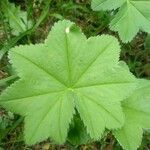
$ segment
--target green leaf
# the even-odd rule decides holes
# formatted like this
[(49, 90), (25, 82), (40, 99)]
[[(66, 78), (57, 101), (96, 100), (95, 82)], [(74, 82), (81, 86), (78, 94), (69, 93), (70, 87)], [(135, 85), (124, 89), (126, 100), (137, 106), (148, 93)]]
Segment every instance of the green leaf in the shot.
[(25, 139), (28, 144), (33, 144), (50, 137), (59, 143), (64, 143), (67, 136), (67, 131), (72, 120), (75, 109), (77, 110), (92, 139), (99, 139), (104, 131), (105, 128), (112, 129), (118, 128), (122, 126), (124, 122), (124, 117), (120, 102), (134, 90), (135, 86), (135, 79), (128, 69), (124, 69), (119, 63), (119, 59), (120, 47), (118, 41), (112, 36), (105, 35), (94, 37), (87, 39), (78, 27), (76, 27), (74, 23), (64, 20), (65, 21), (60, 21), (54, 25), (46, 41), (42, 44), (21, 46), (13, 48), (9, 53), (9, 57), (20, 78), (20, 79), (8, 88), (1, 96), (0, 104), (4, 107), (14, 112), (25, 116)]
[(139, 80), (138, 83), (139, 83), (138, 88), (131, 96), (124, 101), (123, 102), (123, 107), (125, 115), (125, 124), (122, 128), (115, 131), (114, 130), (114, 134), (117, 139), (124, 149), (129, 150), (136, 150), (140, 145), (142, 140), (143, 128), (150, 128), (150, 81), (146, 80)]
[(90, 136), (87, 134), (86, 129), (83, 123), (78, 115), (74, 116), (74, 118), (70, 126), (70, 129), (68, 135), (68, 141), (73, 145), (77, 146), (83, 144), (88, 144), (86, 143), (91, 142)]
[(96, 11), (103, 10), (111, 10), (116, 9), (122, 5), (126, 0), (92, 0), (91, 5), (92, 9)]
[(1, 2), (0, 0), (1, 9), (4, 14), (4, 15), (8, 21), (9, 24), (11, 29), (12, 29), (12, 34), (16, 35), (20, 35), (18, 34), (22, 33), (31, 28), (33, 23), (32, 22), (32, 21), (27, 19), (27, 12), (25, 11), (21, 11), (19, 6), (15, 6), (15, 4), (11, 3), (10, 4), (8, 0), (2, 0)]
[[(111, 21), (110, 25), (110, 29), (118, 32), (120, 37), (123, 42), (129, 42), (135, 37), (139, 30), (150, 33), (150, 27), (149, 29), (150, 23), (150, 0), (120, 0), (122, 1), (117, 0), (115, 4), (114, 0), (110, 0), (104, 1), (102, 3), (102, 0), (93, 0), (92, 5), (94, 2), (95, 6), (95, 8), (93, 5), (93, 10), (110, 10), (118, 8), (116, 7), (121, 7), (115, 16), (115, 18)], [(95, 1), (99, 2), (100, 3), (100, 7), (98, 4), (96, 8), (96, 3)]]

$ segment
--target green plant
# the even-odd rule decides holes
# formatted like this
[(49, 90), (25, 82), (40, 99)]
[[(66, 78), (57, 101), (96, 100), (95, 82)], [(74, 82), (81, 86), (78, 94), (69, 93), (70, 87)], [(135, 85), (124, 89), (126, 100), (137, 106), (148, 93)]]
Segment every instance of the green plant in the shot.
[(135, 0), (92, 0), (92, 4), (91, 5), (92, 9), (96, 11), (105, 10), (115, 10), (119, 8), (119, 12), (118, 10), (114, 18), (111, 22), (110, 25), (110, 29), (114, 31), (118, 31), (120, 37), (123, 42), (130, 42), (135, 36), (138, 32), (139, 30), (150, 33), (150, 27), (149, 29), (150, 23), (150, 0), (139, 0), (141, 1)]
[[(11, 37), (8, 41), (8, 42), (4, 44), (4, 45), (0, 51), (0, 60), (1, 60), (6, 52), (10, 50), (9, 49), (16, 45), (18, 41), (22, 39), (22, 38), (31, 34), (35, 31), (46, 17), (49, 11), (49, 6), (51, 2), (51, 0), (44, 0), (44, 6), (42, 11), (39, 17), (34, 24), (32, 26), (33, 20), (28, 20), (28, 15), (26, 11), (22, 11), (21, 12), (20, 7), (14, 7), (16, 6), (12, 3), (8, 3), (10, 2), (7, 0), (2, 0), (4, 1), (0, 1), (1, 7), (0, 7), (2, 11), (1, 13), (4, 13), (4, 17), (8, 22), (10, 26), (12, 33), (16, 33), (14, 34), (19, 36), (13, 37)], [(5, 29), (6, 31), (8, 30), (6, 29)], [(14, 14), (17, 13), (16, 15)]]
[[(141, 7), (150, 1), (122, 0), (96, 0), (94, 5), (102, 10), (109, 10), (107, 11), (91, 11), (90, 0), (81, 1), (61, 0), (32, 0), (19, 1), (11, 0), (1, 0), (0, 5), (0, 88), (2, 94), (0, 97), (0, 105), (6, 109), (0, 108), (0, 149), (61, 149), (61, 144), (65, 142), (62, 149), (75, 150), (95, 149), (138, 150), (150, 149), (150, 117), (150, 93), (149, 95), (150, 81), (143, 79), (137, 79), (129, 72), (131, 71), (136, 77), (149, 78), (150, 73), (149, 52), (150, 48), (149, 43), (150, 40), (149, 35), (141, 32), (131, 43), (118, 42), (114, 37), (100, 34), (115, 34), (109, 30), (108, 25), (112, 18), (116, 19), (120, 12), (124, 13), (125, 20), (122, 20), (125, 24), (116, 23), (118, 29), (125, 32), (120, 33), (127, 42), (135, 36), (139, 29), (144, 31), (141, 26), (144, 22), (138, 22), (132, 27), (140, 25), (136, 33), (128, 32), (131, 27), (126, 25), (125, 19), (130, 24), (137, 19), (126, 19), (133, 17), (135, 10), (132, 6), (134, 4), (142, 4), (138, 11), (141, 9), (146, 18), (149, 16), (149, 7)], [(53, 23), (58, 20), (62, 20), (55, 24), (44, 43), (34, 45), (29, 43), (37, 43), (44, 40)], [(84, 35), (82, 32), (73, 22), (77, 23), (82, 28)], [(19, 23), (25, 29), (20, 31)], [(124, 62), (119, 60), (123, 60), (129, 65), (127, 66)], [(73, 21), (64, 20), (66, 18)], [(59, 89), (64, 91), (59, 93)], [(137, 11), (136, 15), (140, 15)], [(27, 44), (23, 46), (19, 44)], [(133, 11), (131, 14), (127, 13)], [(97, 4), (101, 2), (99, 6)]]
[(129, 150), (135, 150), (140, 146), (142, 139), (143, 130), (141, 129), (146, 128), (144, 129), (150, 128), (150, 82), (147, 80), (138, 80), (138, 87), (131, 96), (130, 96), (125, 100), (123, 101), (122, 105), (125, 115), (125, 123), (123, 127), (122, 128), (115, 131), (114, 130), (114, 134), (117, 139), (124, 149)]
[(29, 29), (32, 28), (33, 24), (34, 23), (30, 20), (28, 20), (27, 16), (27, 12), (23, 11), (21, 11), (19, 6), (17, 7), (13, 4), (15, 3), (9, 3), (9, 1), (7, 0), (4, 0), (0, 1), (1, 8), (0, 6), (2, 13), (3, 11), (4, 17), (5, 15), (6, 20), (9, 24), (12, 31), (12, 34), (16, 35), (20, 35), (19, 34), (24, 32)]
[(87, 129), (87, 132), (92, 139), (98, 140), (102, 135), (105, 128), (112, 130), (113, 129), (120, 128), (124, 123), (124, 115), (122, 111), (121, 102), (124, 99), (136, 88), (136, 79), (129, 71), (127, 67), (123, 62), (119, 62), (119, 57), (120, 47), (118, 41), (112, 36), (105, 35), (94, 37), (87, 39), (82, 33), (79, 28), (74, 25), (74, 23), (64, 20), (55, 24), (47, 39), (44, 44), (21, 46), (13, 48), (9, 53), (9, 57), (20, 78), (18, 81), (5, 90), (1, 96), (0, 104), (4, 107), (16, 113), (25, 116), (25, 139), (27, 144), (33, 144), (49, 137), (59, 143), (64, 143), (66, 139), (70, 123), (75, 113), (75, 109), (77, 110)]

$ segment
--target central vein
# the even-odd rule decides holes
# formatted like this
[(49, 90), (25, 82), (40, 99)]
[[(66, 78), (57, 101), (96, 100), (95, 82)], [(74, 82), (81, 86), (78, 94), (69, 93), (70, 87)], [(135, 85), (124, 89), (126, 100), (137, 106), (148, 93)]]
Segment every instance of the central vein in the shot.
[(65, 42), (66, 46), (66, 58), (67, 56), (66, 60), (67, 59), (68, 73), (68, 80), (69, 78), (68, 83), (68, 85), (67, 83), (68, 87), (71, 85), (71, 74), (70, 61), (69, 56), (70, 58), (69, 49), (68, 36), (69, 32), (69, 28), (66, 28), (65, 33), (65, 40), (66, 44)]

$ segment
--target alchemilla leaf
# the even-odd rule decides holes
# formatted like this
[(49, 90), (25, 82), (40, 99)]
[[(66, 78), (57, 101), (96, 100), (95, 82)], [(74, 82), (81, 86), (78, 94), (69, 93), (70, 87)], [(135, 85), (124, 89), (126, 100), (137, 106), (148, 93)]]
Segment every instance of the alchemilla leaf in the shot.
[(93, 0), (91, 5), (92, 5), (93, 10), (97, 10), (95, 11), (102, 10), (112, 10), (117, 8), (120, 7), (119, 10), (115, 16), (115, 18), (111, 21), (110, 25), (110, 29), (119, 33), (120, 37), (123, 42), (129, 42), (135, 37), (139, 30), (150, 33), (150, 0), (115, 0), (115, 3), (114, 0)]
[(122, 5), (126, 0), (92, 0), (91, 6), (93, 10), (97, 11), (102, 10), (111, 10), (116, 9)]
[(138, 83), (139, 83), (138, 88), (131, 96), (124, 101), (123, 102), (123, 107), (125, 115), (125, 123), (123, 127), (121, 129), (114, 131), (114, 134), (117, 139), (124, 149), (129, 150), (137, 150), (137, 149), (141, 143), (142, 139), (143, 130), (141, 129), (146, 128), (144, 129), (150, 128), (150, 81), (146, 80), (139, 80)]
[(54, 25), (47, 39), (44, 44), (29, 45), (16, 47), (11, 50), (9, 54), (9, 57), (20, 78), (20, 79), (3, 92), (1, 96), (0, 103), (2, 106), (18, 114), (25, 116), (25, 131), (24, 131), (26, 143), (31, 144), (44, 140), (49, 137), (59, 143), (64, 143), (67, 136), (68, 129), (76, 109), (78, 112), (86, 128), (88, 133), (92, 139), (99, 139), (106, 128), (111, 129), (120, 128), (124, 122), (124, 117), (120, 102), (134, 90), (135, 86), (135, 79), (128, 69), (123, 67), (119, 62), (120, 47), (118, 41), (112, 36), (105, 35), (94, 37), (87, 39), (78, 27), (72, 22), (64, 20), (65, 21), (60, 21)]

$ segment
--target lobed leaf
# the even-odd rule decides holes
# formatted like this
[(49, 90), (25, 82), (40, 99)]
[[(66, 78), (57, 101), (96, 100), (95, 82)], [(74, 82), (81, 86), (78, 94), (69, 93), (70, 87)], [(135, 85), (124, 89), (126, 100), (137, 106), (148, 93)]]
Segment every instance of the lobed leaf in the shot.
[(75, 115), (73, 120), (70, 126), (70, 129), (68, 135), (68, 139), (69, 143), (70, 143), (75, 146), (83, 144), (88, 144), (86, 143), (91, 142), (90, 136), (87, 134), (86, 129), (84, 125), (79, 116), (80, 115)]
[(140, 145), (142, 140), (143, 128), (150, 128), (150, 91), (150, 82), (147, 80), (139, 80), (138, 83), (138, 89), (128, 98), (124, 101), (123, 102), (123, 108), (125, 115), (125, 122), (124, 126), (120, 129), (114, 131), (114, 134), (117, 139), (124, 149), (129, 150), (136, 150)]
[(119, 62), (120, 47), (118, 42), (114, 37), (106, 35), (99, 36), (86, 39), (86, 37), (76, 25), (70, 21), (64, 20), (65, 21), (60, 21), (54, 25), (47, 39), (44, 44), (29, 45), (16, 47), (11, 50), (9, 54), (9, 57), (20, 78), (20, 79), (3, 92), (0, 98), (0, 104), (4, 107), (18, 114), (25, 116), (25, 134), (26, 144), (32, 144), (44, 140), (49, 137), (59, 143), (64, 143), (67, 136), (68, 129), (76, 109), (78, 112), (86, 128), (88, 133), (92, 139), (99, 139), (106, 128), (109, 129), (113, 129), (120, 128), (124, 123), (124, 115), (121, 106), (121, 101), (131, 93), (135, 89), (136, 83), (135, 77), (129, 72), (128, 68), (124, 68)]
[(149, 29), (150, 23), (150, 0), (115, 0), (115, 3), (114, 0), (104, 0), (106, 1), (100, 0), (93, 0), (91, 5), (92, 5), (93, 10), (97, 11), (102, 10), (112, 10), (117, 8), (120, 7), (119, 10), (110, 24), (110, 29), (118, 32), (120, 37), (123, 42), (129, 42), (135, 37), (139, 30), (150, 33), (150, 27)]

